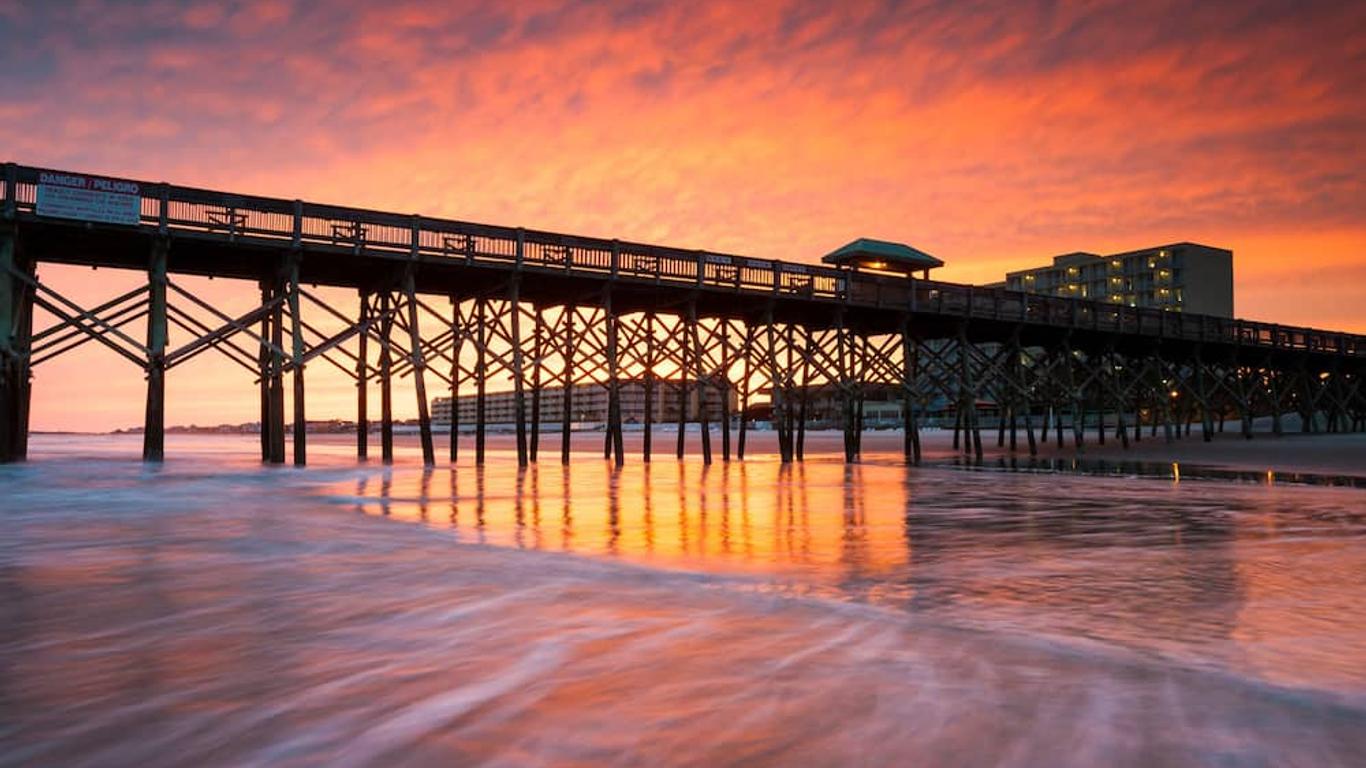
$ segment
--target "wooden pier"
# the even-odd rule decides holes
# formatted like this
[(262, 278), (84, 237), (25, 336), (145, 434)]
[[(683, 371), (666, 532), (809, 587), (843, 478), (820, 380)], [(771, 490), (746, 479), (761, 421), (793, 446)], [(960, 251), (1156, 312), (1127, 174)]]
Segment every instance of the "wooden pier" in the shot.
[[(379, 386), (380, 456), (393, 460), (393, 381), (408, 376), (414, 381), (424, 461), (437, 461), (427, 398), (473, 391), (478, 399), (473, 461), (485, 461), (484, 402), (491, 382), (509, 382), (514, 393), (516, 454), (520, 465), (539, 460), (541, 388), (599, 384), (610, 398), (603, 453), (620, 465), (625, 460), (618, 384), (626, 377), (645, 381), (646, 414), (658, 380), (676, 381), (678, 398), (746, 405), (769, 398), (782, 461), (802, 458), (808, 392), (832, 386), (843, 400), (846, 460), (859, 460), (864, 392), (870, 385), (900, 388), (907, 461), (920, 461), (919, 425), (929, 403), (945, 398), (956, 405), (955, 442), (966, 455), (982, 457), (982, 428), (975, 403), (989, 399), (1000, 409), (997, 444), (1032, 453), (1048, 438), (1082, 451), (1088, 438), (1101, 442), (1189, 434), (1195, 421), (1206, 441), (1221, 421), (1232, 416), (1250, 439), (1254, 417), (1269, 417), (1271, 434), (1281, 434), (1284, 415), (1295, 414), (1303, 431), (1366, 430), (1366, 336), (1156, 310), (828, 267), (141, 182), (120, 182), (111, 194), (136, 194), (131, 220), (109, 221), (39, 212), (44, 178), (72, 186), (83, 174), (5, 164), (0, 244), (0, 463), (26, 458), (32, 372), (44, 362), (89, 343), (104, 344), (147, 375), (143, 458), (154, 462), (164, 456), (165, 394), (177, 367), (211, 350), (238, 363), (259, 387), (262, 460), (286, 462), (285, 378), (292, 384), (292, 461), (307, 461), (305, 370), (314, 362), (336, 366), (357, 383), (357, 456), (369, 455), (370, 389)], [(38, 279), (40, 262), (145, 270), (146, 286), (83, 308)], [(179, 284), (183, 274), (246, 280), (260, 286), (259, 306), (232, 316)], [(724, 414), (720, 426), (720, 459), (744, 458), (747, 425)], [(357, 292), (351, 306), (333, 306), (306, 286), (339, 286)], [(718, 454), (701, 406), (700, 451), (708, 463)], [(567, 402), (558, 456), (568, 462), (571, 437)], [(686, 408), (681, 407), (675, 455), (683, 456)], [(34, 329), (35, 307), (56, 318), (50, 326)], [(458, 424), (452, 424), (448, 460), (458, 460)], [(642, 460), (656, 449), (646, 418)], [(321, 330), (307, 318), (312, 313), (342, 330)], [(145, 319), (144, 339), (123, 329)], [(171, 327), (189, 340), (170, 346)]]

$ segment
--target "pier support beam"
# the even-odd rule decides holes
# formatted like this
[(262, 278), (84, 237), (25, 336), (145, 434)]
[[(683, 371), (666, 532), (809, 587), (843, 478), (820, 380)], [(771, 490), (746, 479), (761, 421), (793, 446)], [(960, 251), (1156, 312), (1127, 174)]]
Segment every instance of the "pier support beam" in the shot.
[(655, 313), (652, 309), (646, 313), (644, 321), (645, 354), (643, 390), (644, 406), (642, 445), (642, 457), (644, 463), (650, 463), (652, 450), (652, 429), (654, 421), (654, 394), (656, 357), (655, 324)]
[[(31, 389), (30, 341), (32, 334), (33, 293), (19, 276), (32, 274), (33, 266), (25, 262), (18, 252), (17, 231), (12, 223), (4, 222), (0, 227), (0, 463), (18, 462), (27, 459), (28, 418)], [(11, 214), (12, 199), (6, 201), (6, 215)], [(13, 190), (13, 185), (9, 182), (6, 189)]]
[(419, 316), (414, 277), (411, 270), (405, 275), (404, 286), (405, 299), (408, 311), (407, 323), (410, 337), (412, 367), (414, 378), (420, 437), (424, 466), (431, 467), (435, 465), (434, 445), (424, 375), (426, 366), (419, 326)]
[(269, 313), (271, 346), (270, 355), (270, 397), (269, 410), (270, 432), (270, 464), (283, 464), (285, 460), (285, 428), (283, 375), (285, 364), (283, 353), (283, 303), (284, 288), (282, 276), (277, 269), (271, 280), (271, 298), (273, 305)]
[(481, 466), (485, 463), (486, 443), (487, 385), (487, 347), (491, 335), (487, 327), (487, 298), (481, 295), (475, 301), (476, 364), (473, 372), (476, 387), (475, 460), (476, 466)]
[(740, 414), (739, 424), (737, 434), (736, 453), (737, 459), (742, 461), (745, 457), (750, 391), (753, 372), (753, 352), (756, 335), (756, 330), (753, 323), (747, 321), (742, 359), (742, 372), (738, 395), (739, 399), (738, 403)]
[(813, 352), (811, 328), (803, 327), (801, 331), (803, 340), (798, 409), (794, 453), (796, 461), (804, 461), (806, 426), (810, 414), (811, 365)]
[(688, 304), (688, 317), (693, 351), (692, 355), (694, 363), (697, 386), (697, 404), (702, 453), (704, 464), (708, 465), (712, 464), (712, 450), (707, 409), (707, 373), (704, 368), (706, 357), (700, 338), (699, 324), (695, 299)]
[(449, 461), (453, 464), (458, 461), (460, 416), (459, 399), (462, 374), (461, 356), (464, 344), (464, 331), (462, 323), (461, 300), (453, 294), (450, 298), (452, 306), (451, 328), (452, 342), (449, 395), (451, 403), (449, 446)]
[(1211, 443), (1214, 426), (1213, 417), (1210, 403), (1212, 394), (1207, 385), (1207, 367), (1202, 357), (1202, 350), (1197, 345), (1194, 361), (1196, 384), (1201, 415), (1201, 421), (1202, 441)]
[(521, 332), (520, 275), (514, 275), (510, 282), (508, 297), (509, 327), (512, 365), (515, 442), (518, 467), (526, 467), (529, 462), (526, 416), (524, 361)]
[(1066, 388), (1071, 401), (1071, 415), (1074, 449), (1078, 452), (1084, 451), (1084, 435), (1085, 417), (1083, 388), (1078, 384), (1076, 372), (1078, 365), (1078, 358), (1070, 343), (1065, 343), (1063, 348), (1066, 377)]
[(604, 293), (604, 320), (606, 324), (606, 353), (609, 377), (608, 394), (607, 431), (608, 444), (616, 466), (620, 467), (624, 465), (624, 442), (623, 438), (619, 380), (618, 347), (618, 339), (619, 323), (613, 307), (611, 288), (609, 284)]
[(542, 381), (542, 369), (544, 364), (543, 347), (543, 321), (541, 307), (533, 306), (533, 323), (531, 401), (530, 433), (528, 449), (530, 462), (535, 463), (538, 458), (540, 436)]
[(973, 370), (972, 354), (974, 349), (969, 339), (966, 322), (959, 323), (958, 348), (960, 407), (959, 406), (960, 419), (963, 429), (963, 450), (965, 455), (971, 454), (976, 462), (981, 462), (983, 458), (979, 420), (977, 416), (977, 407), (978, 391)]
[(381, 351), (379, 363), (381, 398), (381, 444), (382, 460), (385, 465), (392, 464), (394, 459), (392, 404), (392, 335), (393, 319), (392, 292), (387, 286), (380, 298), (380, 337)]
[(305, 401), (304, 354), (305, 342), (302, 329), (302, 320), (300, 312), (299, 260), (301, 256), (297, 251), (290, 254), (287, 265), (288, 281), (288, 303), (291, 322), (293, 403), (293, 459), (295, 466), (307, 466), (307, 438)]
[(153, 239), (148, 270), (148, 310), (147, 339), (148, 357), (146, 365), (147, 381), (142, 457), (144, 461), (160, 462), (164, 459), (166, 350), (168, 337), (167, 302), (167, 259), (169, 243), (167, 238), (159, 236)]
[(732, 415), (730, 405), (731, 384), (729, 371), (731, 362), (729, 338), (729, 320), (721, 319), (719, 327), (719, 334), (721, 353), (720, 381), (717, 386), (720, 396), (722, 461), (727, 463), (731, 457), (731, 423)]
[(571, 304), (566, 304), (563, 309), (564, 328), (562, 358), (564, 368), (563, 375), (562, 412), (561, 463), (566, 465), (570, 462), (572, 417), (572, 391), (575, 383), (574, 368), (575, 333), (575, 321), (576, 307)]
[[(765, 349), (769, 371), (771, 402), (772, 422), (777, 432), (781, 464), (791, 463), (793, 459), (792, 446), (788, 432), (787, 409), (784, 377), (780, 375), (777, 334), (771, 306), (766, 312), (765, 319), (767, 342)], [(848, 452), (848, 438), (846, 425), (846, 456)], [(841, 345), (843, 337), (841, 325)]]
[(370, 317), (369, 297), (365, 291), (360, 291), (359, 314), (360, 332), (358, 336), (358, 351), (356, 363), (357, 401), (356, 435), (358, 460), (365, 461), (368, 456), (368, 433), (369, 429), (367, 400), (369, 376), (368, 353), (368, 344)]
[(853, 338), (845, 326), (844, 311), (840, 309), (836, 324), (839, 385), (843, 416), (842, 421), (844, 454), (846, 463), (855, 463), (858, 458), (855, 438), (858, 427), (855, 410), (857, 406), (853, 389), (854, 349)]
[[(272, 357), (269, 343), (271, 326), (269, 313), (262, 315), (260, 323), (258, 362), (258, 377), (260, 404), (260, 425), (259, 430), (262, 462), (269, 462), (271, 458), (271, 448), (273, 441), (271, 430), (271, 365)], [(263, 280), (259, 283), (261, 306), (266, 306), (272, 299), (272, 287), (269, 281)]]
[(901, 336), (903, 359), (902, 381), (903, 399), (902, 415), (903, 419), (903, 456), (909, 462), (918, 466), (921, 462), (921, 448), (918, 430), (916, 403), (918, 396), (916, 381), (917, 373), (917, 351), (918, 343), (911, 333), (910, 315), (903, 317), (901, 327)]
[(675, 452), (677, 460), (682, 460), (685, 454), (685, 449), (687, 414), (689, 402), (689, 376), (692, 371), (692, 365), (690, 361), (692, 347), (688, 331), (688, 319), (685, 315), (680, 322), (679, 331), (680, 338), (675, 339), (679, 354), (678, 360), (679, 370), (677, 427)]

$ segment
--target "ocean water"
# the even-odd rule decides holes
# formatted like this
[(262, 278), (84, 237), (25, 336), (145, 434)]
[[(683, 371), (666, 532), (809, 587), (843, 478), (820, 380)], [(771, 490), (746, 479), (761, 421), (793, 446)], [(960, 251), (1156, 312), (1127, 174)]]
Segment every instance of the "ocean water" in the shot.
[(32, 463), (0, 468), (0, 765), (1215, 765), (1362, 765), (1366, 738), (1366, 488), (1198, 473), (1070, 472), (941, 466), (913, 468), (877, 454), (855, 467), (826, 454), (786, 468), (768, 456), (713, 466), (661, 458), (616, 469), (590, 453), (521, 470), (500, 446), (485, 467), (423, 469), (408, 451), (394, 467), (354, 463), (345, 444), (313, 444), (308, 470), (260, 466), (250, 437), (173, 437), (165, 466), (141, 465), (133, 438), (36, 437)]

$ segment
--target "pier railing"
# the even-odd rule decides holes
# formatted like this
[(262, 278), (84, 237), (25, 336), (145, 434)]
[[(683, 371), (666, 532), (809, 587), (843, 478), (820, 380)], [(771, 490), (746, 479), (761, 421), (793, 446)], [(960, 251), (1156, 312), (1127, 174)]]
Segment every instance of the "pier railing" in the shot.
[[(355, 253), (417, 259), (447, 259), (472, 264), (722, 291), (931, 314), (1177, 339), (1350, 356), (1366, 356), (1366, 337), (1361, 335), (1027, 293), (1003, 289), (893, 276), (863, 271), (540, 231), (208, 190), (166, 184), (137, 182), (141, 198), (140, 227), (152, 231), (294, 247), (350, 250)], [(10, 164), (5, 165), (4, 207), (7, 216), (34, 213), (40, 173), (57, 171)]]

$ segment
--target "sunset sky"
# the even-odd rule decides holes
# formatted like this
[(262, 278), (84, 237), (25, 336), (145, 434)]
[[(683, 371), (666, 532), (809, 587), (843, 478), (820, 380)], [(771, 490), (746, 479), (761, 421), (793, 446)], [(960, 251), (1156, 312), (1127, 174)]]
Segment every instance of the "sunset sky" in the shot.
[[(1238, 316), (1366, 332), (1366, 3), (1315, 2), (752, 2), (529, 3), (347, 2), (0, 2), (0, 160), (128, 177), (805, 261), (860, 235), (907, 242), (945, 259), (942, 279), (985, 283), (1070, 250), (1107, 252), (1190, 239), (1234, 250)], [(35, 378), (34, 429), (104, 429), (140, 423), (142, 375), (110, 353), (91, 349), (39, 368)], [(169, 423), (249, 421), (256, 417), (253, 387), (242, 372), (204, 358), (170, 378)], [(142, 278), (136, 275), (42, 267), (43, 279), (91, 304)], [(320, 379), (309, 417), (352, 416), (346, 382)], [(250, 304), (250, 289), (219, 283), (209, 290), (234, 307)]]

